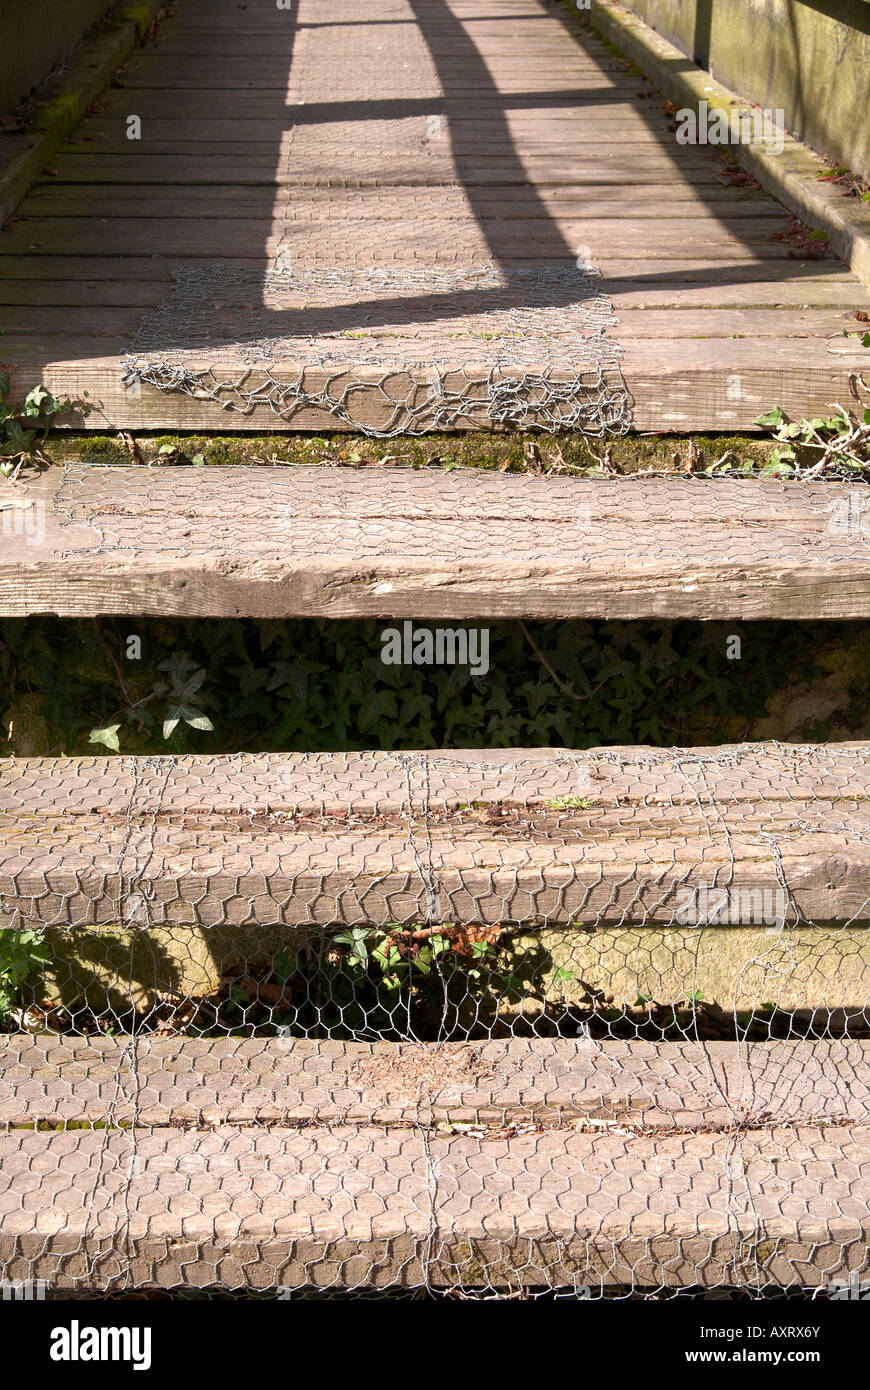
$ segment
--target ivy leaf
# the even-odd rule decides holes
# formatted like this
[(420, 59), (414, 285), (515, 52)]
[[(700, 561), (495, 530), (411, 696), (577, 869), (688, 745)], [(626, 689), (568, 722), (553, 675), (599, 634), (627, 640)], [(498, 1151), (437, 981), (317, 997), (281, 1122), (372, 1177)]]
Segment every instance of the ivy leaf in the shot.
[(191, 727), (195, 729), (207, 731), (213, 731), (214, 725), (205, 714), (182, 705), (181, 710), (182, 719)]
[(198, 668), (198, 663), (192, 659), (189, 652), (181, 651), (174, 654), (158, 666), (159, 670), (168, 672), (175, 687), (182, 687)]
[(37, 384), (25, 397), (24, 412), (28, 417), (39, 416), (46, 405), (49, 411), (53, 402), (52, 397), (45, 387)]
[(120, 752), (118, 733), (121, 724), (115, 724), (93, 729), (90, 733), (89, 742), (93, 744), (102, 744), (114, 752)]
[(6, 431), (10, 442), (15, 445), (23, 448), (35, 438), (35, 431), (24, 431), (19, 422), (15, 419), (10, 419), (6, 425)]
[(754, 423), (759, 426), (769, 428), (778, 428), (783, 422), (784, 418), (782, 410), (779, 406), (757, 418)]
[(163, 739), (169, 739), (182, 718), (178, 707), (173, 705), (169, 707), (168, 715), (164, 721), (162, 727)]
[(195, 694), (202, 684), (207, 674), (205, 668), (201, 668), (195, 671), (193, 675), (184, 681), (179, 690), (179, 694), (185, 697), (189, 697)]

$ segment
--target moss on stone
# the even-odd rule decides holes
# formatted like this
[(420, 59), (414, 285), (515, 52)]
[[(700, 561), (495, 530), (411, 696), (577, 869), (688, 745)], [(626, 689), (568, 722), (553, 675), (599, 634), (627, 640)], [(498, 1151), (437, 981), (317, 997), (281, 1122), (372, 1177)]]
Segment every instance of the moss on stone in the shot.
[[(861, 1011), (870, 982), (870, 933), (867, 922), (856, 922), (847, 927), (826, 926), (771, 928), (738, 925), (674, 926), (664, 924), (636, 926), (550, 927), (516, 934), (503, 952), (504, 964), (517, 984), (544, 979), (544, 990), (523, 989), (522, 1012), (540, 1012), (546, 1004), (582, 1007), (611, 995), (614, 1010), (632, 1009), (642, 998), (671, 1006), (686, 1001), (690, 989), (698, 1000), (728, 1010), (758, 1011), (767, 1000), (786, 1012), (807, 1007)], [(517, 1006), (508, 1006), (505, 1013), (515, 1012)]]

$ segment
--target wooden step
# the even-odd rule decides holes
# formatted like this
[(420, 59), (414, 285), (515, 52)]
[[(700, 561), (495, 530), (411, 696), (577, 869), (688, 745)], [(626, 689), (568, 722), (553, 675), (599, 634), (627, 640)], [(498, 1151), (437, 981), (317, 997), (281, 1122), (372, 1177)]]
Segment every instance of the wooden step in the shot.
[(743, 480), (587, 479), (502, 475), (459, 469), (449, 472), (321, 467), (102, 467), (77, 464), (0, 488), (0, 614), (19, 617), (42, 612), (77, 617), (105, 614), (208, 616), (460, 619), (515, 617), (788, 619), (870, 617), (870, 515), (856, 489), (844, 484)]
[(360, 1042), (271, 1037), (245, 1038), (139, 1037), (132, 1055), (129, 1038), (46, 1035), (0, 1037), (0, 1127), (83, 1128), (111, 1123), (159, 1128), (198, 1125), (467, 1125), (493, 1127), (529, 1123), (671, 1131), (763, 1127), (766, 1123), (870, 1125), (870, 1041), (788, 1038), (759, 1043), (634, 1041), (519, 1037), (474, 1043)]
[(72, 1009), (86, 999), (97, 1012), (117, 1019), (133, 1008), (147, 1015), (163, 998), (200, 999), (222, 989), (235, 971), (307, 949), (342, 926), (447, 925), (489, 927), (501, 972), (523, 983), (519, 996), (502, 985), (481, 1030), (506, 1028), (517, 1013), (583, 1014), (595, 997), (611, 996), (618, 1012), (645, 998), (664, 1006), (698, 996), (729, 1012), (762, 1008), (835, 1011), (840, 1029), (851, 1014), (864, 1019), (870, 994), (870, 850), (868, 744), (787, 747), (774, 743), (693, 750), (613, 749), (379, 754), (9, 760), (0, 766), (0, 925), (48, 928), (54, 958), (43, 991)]
[(870, 1231), (866, 1147), (870, 1134), (870, 1043), (783, 1040), (759, 1045), (515, 1039), (478, 1045), (356, 1044), (283, 1039), (10, 1038), (0, 1052), (0, 1270), (5, 1280), (44, 1279), (56, 1290), (159, 1286), (255, 1289), (433, 1287), (500, 1293), (557, 1288), (597, 1293), (609, 1285), (654, 1288), (738, 1286), (822, 1287), (861, 1265)]
[[(93, 408), (88, 416), (73, 411), (63, 419), (64, 427), (96, 430), (218, 432), (387, 433), (391, 439), (414, 433), (490, 430), (501, 401), (490, 393), (490, 362), (463, 367), (446, 387), (461, 385), (475, 404), (443, 413), (428, 390), (445, 357), (428, 358), (423, 366), (396, 369), (396, 356), (386, 353), (375, 365), (359, 364), (357, 352), (345, 352), (340, 359), (351, 389), (353, 413), (321, 403), (330, 385), (340, 394), (343, 382), (319, 361), (323, 350), (315, 338), (306, 357), (277, 355), (252, 369), (246, 357), (198, 354), (185, 358), (186, 369), (211, 372), (201, 394), (127, 381), (129, 337), (77, 331), (81, 318), (71, 313), (69, 332), (45, 336), (9, 332), (2, 344), (12, 400), (22, 399), (39, 381), (58, 398), (86, 399)], [(851, 401), (851, 384), (866, 367), (866, 350), (838, 327), (835, 337), (807, 336), (805, 325), (785, 342), (772, 342), (769, 334), (740, 342), (718, 336), (711, 314), (704, 340), (691, 337), (687, 325), (672, 315), (663, 337), (616, 341), (622, 374), (632, 402), (630, 426), (634, 434), (759, 433), (755, 420), (776, 405), (791, 419), (829, 418), (832, 403)], [(653, 285), (671, 282), (677, 260), (691, 262), (690, 280), (708, 281), (703, 246), (673, 250), (677, 259), (637, 260), (630, 277)], [(754, 248), (748, 246), (740, 255), (711, 251), (715, 282), (728, 269), (738, 278), (757, 285), (759, 274)], [(553, 415), (533, 404), (518, 407), (511, 428), (524, 424), (553, 428)], [(79, 265), (77, 279), (91, 278), (96, 272), (73, 247), (58, 247), (56, 255)], [(667, 246), (668, 228), (654, 233), (641, 224), (637, 243)], [(125, 281), (143, 258), (115, 258), (116, 274)], [(576, 362), (570, 358), (550, 378), (555, 385), (571, 381)], [(772, 260), (768, 304), (777, 299), (780, 280)], [(870, 311), (870, 299), (856, 282), (852, 302)], [(820, 330), (828, 325), (828, 305), (819, 311)], [(555, 431), (573, 427), (563, 411)], [(486, 333), (483, 316), (467, 334)], [(621, 390), (614, 386), (610, 403), (620, 408)], [(304, 370), (304, 393), (297, 403), (295, 391)], [(435, 270), (453, 265), (445, 250)], [(9, 275), (19, 270), (20, 258), (10, 258)], [(596, 388), (582, 398), (584, 407), (597, 397)], [(615, 272), (602, 254), (602, 268), (609, 277)], [(387, 377), (394, 391), (385, 395), (380, 385)], [(462, 353), (449, 353), (448, 365), (463, 359)], [(374, 254), (364, 265), (379, 269)], [(393, 320), (386, 311), (387, 333)]]
[(870, 1186), (866, 1173), (868, 1127), (780, 1127), (725, 1133), (638, 1135), (616, 1129), (600, 1134), (535, 1126), (472, 1133), (369, 1126), (245, 1127), (223, 1124), (206, 1131), (146, 1128), (45, 1132), (13, 1130), (0, 1137), (0, 1264), (6, 1280), (45, 1278), (54, 1289), (124, 1287), (340, 1288), (435, 1287), (501, 1291), (526, 1288), (679, 1287), (819, 1287), (862, 1266), (870, 1234)]
[[(426, 919), (469, 923), (674, 922), (680, 889), (702, 884), (749, 892), (787, 887), (789, 922), (849, 924), (866, 918), (870, 889), (870, 744), (787, 746), (762, 743), (680, 751), (647, 749), (449, 751), (426, 753), (312, 754), (2, 760), (0, 764), (0, 895), (5, 921), (20, 913), (28, 923), (80, 925), (117, 919), (120, 884), (149, 899), (151, 925), (388, 923)], [(753, 920), (739, 914), (731, 926)]]

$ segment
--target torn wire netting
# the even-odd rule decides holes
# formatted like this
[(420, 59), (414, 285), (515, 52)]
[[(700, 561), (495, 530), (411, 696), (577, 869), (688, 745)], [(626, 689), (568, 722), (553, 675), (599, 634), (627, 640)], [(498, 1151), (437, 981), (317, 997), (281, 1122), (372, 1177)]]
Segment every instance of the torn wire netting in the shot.
[(57, 1290), (220, 1287), (278, 1294), (399, 1289), (468, 1297), (675, 1295), (687, 1288), (836, 1292), (861, 1271), (868, 1247), (866, 1141), (870, 1128), (870, 747), (759, 745), (700, 750), (626, 749), (10, 760), (4, 765), (0, 807), (0, 919), (5, 933), (33, 932), (48, 948), (7, 1017), (0, 1082), (0, 1267), (4, 1281), (45, 1280)]
[(621, 348), (607, 332), (618, 322), (594, 272), (562, 265), (498, 270), (492, 263), (462, 271), (410, 267), (389, 269), (281, 268), (260, 272), (219, 265), (178, 269), (175, 285), (158, 308), (145, 314), (124, 364), (124, 384), (143, 383), (247, 415), (264, 405), (287, 423), (313, 411), (371, 436), (417, 435), (456, 428), (533, 428), (545, 431), (575, 430), (594, 435), (625, 433), (630, 423), (630, 400), (620, 365)]

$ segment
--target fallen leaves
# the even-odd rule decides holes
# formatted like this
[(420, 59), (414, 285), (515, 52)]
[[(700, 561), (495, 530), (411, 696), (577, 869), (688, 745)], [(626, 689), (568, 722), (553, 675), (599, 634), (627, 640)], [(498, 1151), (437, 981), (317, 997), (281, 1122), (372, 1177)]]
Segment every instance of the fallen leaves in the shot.
[(788, 253), (789, 258), (815, 260), (830, 259), (833, 255), (833, 250), (824, 231), (820, 229), (810, 229), (795, 213), (789, 213), (786, 228), (774, 233), (774, 239), (789, 243), (792, 249)]
[(282, 984), (273, 983), (267, 980), (257, 981), (247, 975), (239, 978), (238, 985), (247, 991), (252, 1002), (262, 1003), (271, 1008), (285, 1009), (292, 1007), (292, 993), (289, 982)]

